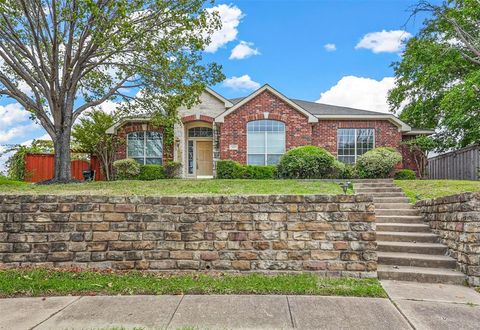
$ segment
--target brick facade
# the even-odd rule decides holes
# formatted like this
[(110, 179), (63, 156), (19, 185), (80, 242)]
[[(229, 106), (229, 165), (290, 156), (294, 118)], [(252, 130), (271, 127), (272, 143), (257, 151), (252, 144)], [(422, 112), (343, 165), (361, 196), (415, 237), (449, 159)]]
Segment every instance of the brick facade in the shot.
[[(224, 123), (220, 125), (220, 159), (231, 159), (243, 163), (247, 163), (247, 134), (246, 127), (248, 122), (258, 120), (269, 119), (281, 121), (285, 123), (286, 137), (286, 148), (287, 150), (295, 147), (312, 144), (312, 124), (308, 123), (308, 118), (299, 112), (284, 101), (268, 91), (265, 91), (239, 108), (237, 110), (225, 117)], [(237, 145), (239, 150), (229, 150), (229, 145)], [(265, 113), (268, 113), (268, 118), (265, 117)]]
[[(151, 131), (158, 132), (163, 134), (163, 127), (155, 127), (150, 124), (143, 122), (127, 122), (117, 129), (117, 135), (123, 142), (117, 150), (116, 155), (116, 160), (127, 158), (127, 135), (130, 133), (136, 132)], [(167, 144), (164, 136), (163, 151), (163, 162), (165, 162), (173, 159), (173, 150), (172, 146)]]
[(309, 271), (331, 276), (376, 277), (377, 264), (374, 204), (370, 196), (360, 195), (316, 196), (286, 195), (258, 196), (174, 197), (108, 196), (0, 195), (0, 268), (30, 266), (130, 269), (168, 271), (300, 272)]

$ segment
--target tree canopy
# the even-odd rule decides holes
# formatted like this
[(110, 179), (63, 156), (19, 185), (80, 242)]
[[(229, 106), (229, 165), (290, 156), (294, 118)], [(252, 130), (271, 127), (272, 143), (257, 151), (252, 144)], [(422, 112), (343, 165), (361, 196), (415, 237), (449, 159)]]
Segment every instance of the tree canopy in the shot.
[(207, 0), (0, 0), (0, 94), (16, 100), (39, 121), (54, 141), (56, 160), (55, 180), (67, 182), (70, 178), (70, 139), (72, 125), (82, 113), (109, 100), (117, 102), (126, 113), (160, 111), (167, 116), (175, 116), (179, 105), (192, 106), (206, 85), (215, 84), (223, 79), (220, 66), (214, 63), (203, 63), (202, 51), (209, 43), (211, 34), (220, 27), (219, 15), (204, 8)]
[(422, 0), (415, 8), (413, 14), (424, 12), (430, 13), (431, 17), (427, 19), (418, 35), (409, 40), (401, 60), (394, 64), (396, 85), (389, 95), (389, 101), (392, 111), (401, 110), (400, 118), (412, 126), (438, 130), (435, 136), (440, 150), (455, 147), (460, 147), (480, 142), (480, 0), (450, 0), (436, 6)]

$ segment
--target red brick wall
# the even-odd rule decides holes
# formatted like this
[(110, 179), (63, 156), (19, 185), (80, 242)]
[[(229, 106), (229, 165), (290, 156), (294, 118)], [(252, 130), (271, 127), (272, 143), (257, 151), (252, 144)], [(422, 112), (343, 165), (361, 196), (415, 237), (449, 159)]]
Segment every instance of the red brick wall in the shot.
[[(285, 123), (286, 127), (286, 146), (287, 150), (298, 146), (307, 145), (312, 143), (312, 126), (308, 122), (308, 118), (269, 91), (265, 91), (245, 104), (232, 113), (226, 116), (221, 126), (220, 143), (220, 155), (221, 159), (231, 159), (245, 164), (247, 160), (247, 138), (246, 127), (248, 122), (256, 120), (263, 120), (265, 111), (269, 113), (268, 119), (281, 121)], [(238, 144), (238, 150), (228, 150), (231, 144)]]
[[(123, 125), (118, 129), (117, 134), (123, 142), (116, 152), (116, 160), (127, 158), (127, 134), (140, 131), (144, 131), (143, 125), (147, 125), (146, 127), (146, 131), (152, 131), (159, 132), (163, 134), (163, 128), (155, 127), (150, 124), (133, 122), (131, 122)], [(164, 163), (169, 160), (172, 160), (173, 149), (172, 146), (165, 143), (165, 137), (164, 135), (163, 156), (163, 161)]]
[(390, 147), (399, 148), (401, 142), (402, 136), (397, 127), (388, 121), (386, 120), (358, 121), (325, 120), (324, 120), (320, 120), (319, 123), (314, 125), (313, 132), (313, 144), (326, 149), (330, 152), (335, 155), (337, 154), (337, 130), (340, 128), (371, 128), (375, 129), (375, 147)]

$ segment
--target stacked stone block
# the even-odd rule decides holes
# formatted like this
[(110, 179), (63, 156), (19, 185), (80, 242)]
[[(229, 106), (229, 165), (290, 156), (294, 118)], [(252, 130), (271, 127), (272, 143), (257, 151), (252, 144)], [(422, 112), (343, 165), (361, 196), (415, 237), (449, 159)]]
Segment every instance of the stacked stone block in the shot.
[(309, 271), (335, 276), (376, 277), (377, 265), (374, 206), (370, 197), (360, 195), (354, 196), (295, 196), (285, 195), (263, 196), (169, 197), (56, 196), (50, 195), (0, 195), (0, 262), (1, 267), (38, 266), (73, 267), (125, 270), (134, 269), (140, 270), (181, 271), (294, 272)]
[(469, 285), (480, 285), (480, 193), (463, 193), (456, 195), (428, 200), (421, 201), (416, 204), (431, 227), (441, 238), (442, 243), (446, 244), (450, 255), (457, 260), (457, 268), (468, 276)]

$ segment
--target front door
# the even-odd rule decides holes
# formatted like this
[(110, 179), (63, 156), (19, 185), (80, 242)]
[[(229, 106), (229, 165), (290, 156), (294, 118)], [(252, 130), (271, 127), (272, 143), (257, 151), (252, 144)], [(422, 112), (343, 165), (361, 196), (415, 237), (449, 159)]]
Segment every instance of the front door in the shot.
[(196, 162), (197, 170), (196, 172), (197, 176), (213, 176), (213, 145), (212, 141), (196, 141)]

